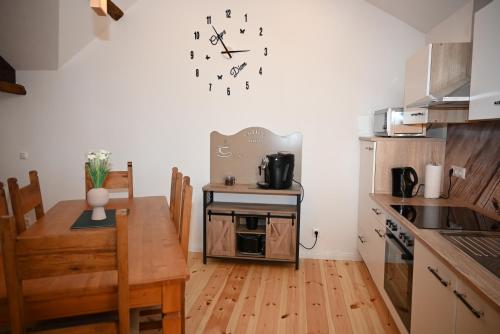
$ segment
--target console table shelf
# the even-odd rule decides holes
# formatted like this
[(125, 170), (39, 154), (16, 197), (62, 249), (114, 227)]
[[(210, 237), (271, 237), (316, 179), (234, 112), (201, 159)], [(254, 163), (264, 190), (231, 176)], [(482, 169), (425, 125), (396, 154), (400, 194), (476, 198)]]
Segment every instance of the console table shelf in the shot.
[[(245, 259), (249, 260), (287, 262), (295, 263), (295, 268), (298, 269), (299, 263), (299, 245), (301, 198), (301, 190), (297, 187), (282, 190), (270, 189), (261, 189), (253, 185), (238, 184), (233, 186), (226, 186), (222, 184), (208, 184), (203, 187), (203, 260), (205, 264), (208, 258)], [(214, 201), (214, 193), (228, 193), (238, 195), (252, 194), (274, 196), (294, 196), (296, 204), (292, 205), (260, 203), (220, 202)], [(254, 236), (252, 240), (262, 246), (262, 251), (254, 254), (242, 252), (239, 248), (238, 240)], [(246, 217), (256, 217), (259, 223), (256, 229), (248, 229), (246, 225)]]

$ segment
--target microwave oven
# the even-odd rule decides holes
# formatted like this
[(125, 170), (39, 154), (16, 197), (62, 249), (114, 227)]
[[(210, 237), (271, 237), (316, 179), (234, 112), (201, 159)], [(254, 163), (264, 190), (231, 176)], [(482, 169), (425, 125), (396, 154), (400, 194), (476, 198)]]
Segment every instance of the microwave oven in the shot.
[(373, 125), (373, 131), (376, 136), (395, 137), (401, 136), (401, 137), (424, 136), (426, 135), (426, 128), (425, 124), (404, 124), (404, 117), (405, 113), (403, 108), (385, 108), (374, 112)]

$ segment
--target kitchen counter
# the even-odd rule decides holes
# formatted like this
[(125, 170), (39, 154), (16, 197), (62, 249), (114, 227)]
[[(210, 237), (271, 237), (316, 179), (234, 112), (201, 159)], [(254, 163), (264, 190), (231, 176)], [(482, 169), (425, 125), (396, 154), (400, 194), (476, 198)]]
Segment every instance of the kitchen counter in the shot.
[(421, 197), (407, 198), (403, 199), (386, 194), (370, 194), (370, 197), (386, 212), (412, 232), (418, 240), (428, 247), (431, 251), (448, 265), (452, 271), (456, 273), (458, 277), (470, 285), (483, 297), (491, 303), (496, 310), (500, 311), (500, 279), (473, 259), (464, 253), (443, 237), (437, 230), (423, 229), (419, 229), (402, 216), (397, 213), (390, 205), (399, 204), (415, 205), (438, 206), (463, 206), (468, 207), (477, 211), (477, 209), (463, 203), (451, 200), (443, 199), (426, 199)]

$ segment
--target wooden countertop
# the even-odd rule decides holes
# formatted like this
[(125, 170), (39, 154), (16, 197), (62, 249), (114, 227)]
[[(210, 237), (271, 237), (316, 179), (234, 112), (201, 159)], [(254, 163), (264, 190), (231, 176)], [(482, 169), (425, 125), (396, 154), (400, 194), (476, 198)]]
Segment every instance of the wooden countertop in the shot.
[(367, 136), (361, 136), (360, 135), (359, 140), (376, 142), (377, 141), (427, 141), (444, 142), (447, 140), (442, 138), (420, 137), (389, 137)]
[(423, 229), (419, 229), (395, 211), (390, 205), (395, 204), (420, 205), (433, 206), (459, 206), (468, 207), (477, 211), (477, 209), (463, 203), (451, 200), (443, 199), (427, 199), (420, 197), (408, 198), (404, 199), (385, 194), (370, 194), (370, 197), (385, 211), (402, 224), (415, 235), (415, 237), (425, 245), (455, 272), (460, 279), (468, 283), (481, 295), (487, 300), (500, 312), (500, 279), (466, 254), (460, 250), (442, 236), (437, 230)]
[(210, 183), (201, 188), (205, 191), (223, 193), (253, 194), (264, 195), (281, 195), (285, 196), (294, 195), (301, 195), (301, 190), (298, 185), (294, 184), (288, 189), (264, 189), (260, 188), (255, 184), (236, 184), (232, 186), (227, 186), (224, 184), (218, 184)]

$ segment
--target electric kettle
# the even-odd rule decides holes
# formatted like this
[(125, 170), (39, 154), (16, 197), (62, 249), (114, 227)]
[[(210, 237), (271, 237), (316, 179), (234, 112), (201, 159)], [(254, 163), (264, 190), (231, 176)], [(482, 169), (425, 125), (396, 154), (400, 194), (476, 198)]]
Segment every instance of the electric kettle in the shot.
[(413, 191), (414, 187), (418, 184), (418, 177), (416, 172), (414, 168), (410, 167), (401, 167), (397, 168), (392, 168), (392, 195), (398, 197), (405, 197), (403, 198), (413, 197)]

